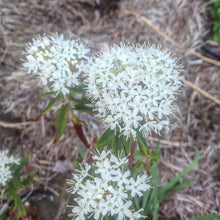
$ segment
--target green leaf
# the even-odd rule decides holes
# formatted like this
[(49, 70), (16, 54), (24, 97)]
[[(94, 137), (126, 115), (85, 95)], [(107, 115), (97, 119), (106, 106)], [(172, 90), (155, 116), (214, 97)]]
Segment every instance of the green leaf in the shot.
[(139, 200), (137, 196), (135, 196), (134, 199), (135, 210), (139, 210), (140, 208), (140, 204)]
[[(186, 219), (188, 220), (216, 220), (220, 219), (220, 215), (216, 214), (206, 214), (208, 215), (203, 215), (195, 217), (188, 218)], [(187, 220), (185, 219), (183, 219), (183, 220)]]
[(150, 153), (150, 155), (149, 155), (151, 159), (156, 160), (158, 160), (161, 155), (161, 152), (160, 151), (157, 151)]
[(160, 151), (157, 151), (150, 153), (149, 158), (150, 156), (150, 161), (152, 167), (153, 165), (157, 160), (158, 162), (159, 156), (160, 158), (161, 152)]
[(18, 180), (20, 179), (13, 178), (13, 184), (15, 189), (18, 190), (23, 187), (25, 186), (22, 184), (23, 183)]
[(52, 92), (48, 92), (40, 95), (41, 98), (46, 97), (53, 95), (56, 95), (56, 92), (50, 91)]
[(36, 79), (40, 77), (40, 75), (35, 75), (30, 78), (32, 79)]
[(53, 98), (45, 109), (42, 114), (46, 114), (48, 112), (56, 105), (56, 100), (57, 102), (58, 97), (54, 97), (56, 98)]
[(20, 217), (24, 215), (26, 215), (26, 211), (24, 207), (23, 203), (21, 199), (17, 194), (12, 183), (9, 183), (9, 192), (11, 197), (13, 198), (15, 206), (18, 210), (18, 216)]
[(131, 153), (131, 146), (134, 141), (133, 137), (127, 137), (129, 138), (125, 137), (122, 136), (123, 138), (122, 142), (124, 147), (125, 147), (126, 151), (126, 153), (127, 155)]
[(74, 97), (70, 96), (69, 95), (69, 99), (74, 103), (79, 105), (84, 104), (88, 104), (92, 103), (91, 99), (86, 97), (82, 97), (81, 99), (75, 99)]
[(57, 130), (57, 135), (55, 140), (58, 141), (64, 132), (65, 131), (68, 115), (69, 108), (68, 104), (61, 106), (60, 111), (59, 109), (58, 115), (56, 120), (56, 124), (55, 126)]
[(196, 178), (191, 178), (186, 180), (185, 180), (178, 184), (179, 185), (174, 186), (170, 192), (173, 193), (178, 191), (184, 188), (190, 184), (191, 184), (191, 181), (192, 183), (195, 179)]
[(143, 163), (141, 160), (138, 160), (134, 162), (131, 172), (132, 177), (135, 177), (139, 172)]
[(196, 151), (196, 155), (194, 161), (186, 168), (180, 173), (171, 180), (163, 187), (160, 190), (159, 194), (161, 199), (160, 198), (160, 202), (162, 202), (164, 198), (168, 195), (170, 190), (172, 190), (173, 187), (177, 184), (178, 184), (178, 183), (182, 177), (183, 177), (191, 171), (192, 171), (197, 164), (199, 160), (200, 156), (200, 154), (197, 148), (195, 146), (194, 148)]
[(74, 108), (76, 111), (89, 113), (91, 114), (95, 113), (94, 112), (93, 108), (88, 106), (82, 105), (75, 105)]
[(182, 189), (189, 185), (192, 181), (194, 181), (195, 178), (191, 178), (189, 179), (188, 179), (180, 183), (179, 183), (175, 186), (174, 186), (168, 191), (164, 194), (160, 194), (159, 192), (159, 197), (158, 199), (160, 203), (169, 195)]
[(112, 146), (113, 154), (117, 155), (119, 151), (120, 152), (121, 151), (123, 147), (122, 143), (122, 139), (118, 134), (116, 130), (116, 134), (112, 137), (112, 144), (111, 144)]
[(16, 166), (16, 168), (13, 174), (13, 178), (17, 178), (21, 176), (20, 171), (21, 173), (21, 171), (27, 163), (28, 161), (28, 157), (23, 157), (20, 162), (18, 166)]
[(146, 190), (148, 191), (145, 191), (142, 198), (143, 198), (141, 206), (144, 211), (144, 215), (145, 215), (149, 214), (146, 212), (145, 214), (145, 211), (147, 211), (146, 208), (147, 207), (151, 206), (147, 204), (150, 204), (148, 202), (151, 194), (151, 190)]
[(137, 138), (140, 151), (142, 155), (143, 156), (144, 156), (148, 155), (149, 151), (148, 145), (147, 145), (146, 141), (141, 132), (137, 131)]
[(80, 93), (85, 94), (86, 92), (86, 90), (87, 86), (82, 85), (84, 86), (79, 86), (71, 87), (70, 90), (72, 93)]
[(21, 216), (25, 216), (26, 215), (26, 211), (22, 201), (20, 197), (16, 194), (15, 198), (14, 196), (15, 205), (18, 210), (18, 216), (20, 217)]
[(95, 144), (94, 146), (97, 148), (100, 147), (107, 146), (111, 146), (113, 138), (114, 138), (114, 130), (112, 130), (109, 128), (107, 128)]
[[(151, 171), (151, 181), (150, 183), (153, 187), (153, 189), (148, 192), (147, 192), (143, 195), (147, 197), (145, 198), (143, 198), (142, 208), (144, 209), (143, 214), (144, 215), (154, 214), (153, 215), (153, 219), (157, 219), (157, 215), (159, 203), (158, 199), (159, 189), (159, 184), (160, 176), (157, 171), (158, 161), (157, 159), (153, 165)], [(156, 148), (156, 151), (159, 151), (159, 141)]]
[(155, 162), (153, 167), (152, 170), (151, 174), (153, 182), (153, 191), (151, 197), (152, 202), (153, 200), (153, 220), (157, 220), (157, 216), (159, 203), (158, 199), (159, 189), (158, 191), (160, 177), (158, 173), (157, 172), (157, 162)]
[(35, 177), (34, 172), (30, 172), (32, 173), (28, 173), (26, 177), (22, 182), (23, 186), (26, 187), (30, 185), (33, 181), (34, 177)]
[(57, 98), (59, 98), (63, 103), (65, 100), (65, 95), (64, 97), (63, 93), (60, 92), (57, 96)]
[(79, 142), (78, 145), (78, 149), (79, 153), (82, 158), (83, 160), (85, 156), (85, 153), (83, 149), (80, 144)]

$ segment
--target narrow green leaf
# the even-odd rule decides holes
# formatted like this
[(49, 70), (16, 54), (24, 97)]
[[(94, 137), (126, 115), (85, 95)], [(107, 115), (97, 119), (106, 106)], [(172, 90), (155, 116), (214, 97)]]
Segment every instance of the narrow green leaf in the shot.
[(153, 220), (158, 220), (158, 216), (157, 218), (158, 212), (159, 203), (158, 200), (158, 191), (155, 190), (153, 193), (154, 194), (153, 201)]
[(112, 130), (109, 128), (107, 128), (95, 144), (94, 146), (97, 148), (100, 147), (107, 146), (111, 146), (114, 135), (114, 130)]
[(75, 104), (81, 105), (82, 104), (88, 104), (92, 103), (91, 99), (86, 97), (82, 97), (81, 99), (77, 99), (71, 96), (69, 96), (69, 99)]
[(135, 177), (139, 172), (143, 163), (141, 160), (139, 160), (135, 161), (135, 163), (133, 165), (131, 172), (132, 177)]
[(168, 196), (168, 195), (178, 191), (184, 188), (191, 183), (194, 179), (195, 178), (191, 178), (189, 179), (188, 179), (180, 183), (175, 186), (173, 186), (170, 190), (165, 193), (167, 194), (160, 194), (159, 192), (158, 199), (160, 203)]
[(150, 153), (150, 158), (154, 160), (158, 160), (161, 155), (161, 152), (160, 151), (157, 151)]
[(23, 187), (25, 186), (22, 184), (23, 183), (18, 180), (20, 179), (13, 178), (13, 184), (15, 189), (18, 190)]
[(55, 140), (58, 141), (64, 132), (65, 131), (68, 115), (69, 108), (68, 104), (61, 106), (60, 111), (59, 109), (58, 115), (56, 121), (56, 123), (57, 135)]
[(85, 94), (86, 92), (86, 90), (87, 86), (74, 86), (76, 87), (71, 87), (70, 90), (71, 92), (76, 93), (80, 93)]
[(112, 141), (112, 145), (111, 143), (112, 146), (113, 154), (117, 155), (119, 151), (120, 152), (121, 151), (123, 147), (122, 142), (122, 140), (119, 136), (118, 134), (117, 136), (117, 132), (114, 136), (113, 134)]
[[(187, 218), (187, 219), (188, 220), (216, 220), (220, 219), (220, 215), (216, 214), (206, 214), (208, 215), (203, 215), (195, 217)], [(185, 219), (183, 219), (181, 220), (186, 220), (186, 217)]]
[(36, 79), (40, 77), (40, 75), (35, 75), (30, 78), (32, 79)]
[(151, 168), (153, 166), (156, 161), (158, 161), (159, 157), (160, 157), (161, 153), (160, 151), (157, 151), (150, 153), (149, 157), (150, 157)]
[(22, 215), (26, 215), (26, 211), (24, 207), (23, 203), (21, 199), (17, 194), (13, 186), (13, 184), (10, 184), (9, 189), (10, 187), (10, 194), (14, 201), (15, 205), (15, 206), (18, 210), (18, 213), (19, 217), (24, 216)]
[(85, 105), (78, 105), (78, 104), (74, 106), (74, 108), (76, 111), (90, 113), (90, 114), (94, 114), (94, 112), (93, 108)]
[(157, 172), (157, 162), (156, 162), (153, 167), (152, 170), (151, 174), (152, 178), (153, 182), (152, 180), (153, 183), (152, 183), (154, 187), (153, 186), (153, 191), (151, 195), (151, 199), (153, 202), (153, 220), (157, 220), (158, 207), (159, 205), (158, 197), (159, 189), (158, 191), (160, 177), (158, 173)]
[(144, 156), (148, 155), (149, 151), (148, 145), (147, 145), (146, 141), (141, 132), (137, 131), (137, 138), (140, 151), (142, 155), (143, 156)]
[(121, 136), (123, 137), (122, 142), (126, 150), (126, 154), (130, 154), (131, 152), (131, 146), (134, 141), (133, 137), (127, 137), (129, 138)]
[(28, 161), (28, 157), (23, 157), (20, 162), (18, 166), (16, 166), (16, 168), (13, 174), (13, 177), (16, 178), (20, 177), (21, 174), (20, 173), (21, 171), (27, 163)]
[(136, 197), (135, 195), (134, 200), (135, 209), (138, 210), (140, 209), (140, 204), (139, 200), (137, 196)]
[(192, 183), (195, 179), (196, 178), (192, 178), (188, 179), (184, 181), (183, 181), (179, 184), (173, 187), (171, 191), (171, 193), (176, 192), (184, 188), (190, 184), (191, 184), (191, 181)]
[(53, 95), (56, 95), (56, 92), (50, 91), (52, 92), (48, 92), (40, 95), (41, 98), (46, 97)]
[(148, 191), (145, 191), (142, 198), (143, 198), (141, 208), (142, 206), (143, 211), (144, 210), (144, 214), (145, 216), (149, 214), (146, 212), (145, 211), (147, 211), (147, 207), (151, 206), (150, 205), (148, 202), (152, 191), (150, 190), (146, 190)]
[(42, 114), (45, 114), (51, 110), (56, 104), (56, 102), (58, 98), (56, 97), (57, 98), (53, 98), (48, 105), (44, 110)]
[(78, 149), (79, 153), (82, 158), (83, 160), (85, 156), (85, 153), (83, 149), (80, 144), (80, 141), (78, 144)]
[(22, 201), (20, 197), (16, 194), (15, 198), (14, 196), (15, 205), (18, 210), (18, 215), (19, 217), (24, 216), (26, 215), (26, 211)]
[(195, 146), (194, 148), (196, 151), (196, 155), (194, 161), (186, 168), (180, 173), (171, 180), (163, 187), (162, 188), (161, 190), (160, 188), (160, 193), (159, 193), (163, 199), (164, 198), (165, 198), (167, 194), (172, 188), (174, 186), (179, 182), (182, 177), (183, 177), (191, 171), (192, 171), (197, 164), (199, 160), (200, 156), (200, 154), (197, 148)]
[(64, 97), (63, 93), (60, 92), (57, 96), (57, 99), (58, 97), (61, 101), (65, 101), (65, 95)]
[(26, 187), (30, 185), (33, 181), (34, 177), (35, 177), (34, 172), (30, 172), (32, 173), (28, 173), (28, 174), (24, 180), (22, 182), (23, 186)]

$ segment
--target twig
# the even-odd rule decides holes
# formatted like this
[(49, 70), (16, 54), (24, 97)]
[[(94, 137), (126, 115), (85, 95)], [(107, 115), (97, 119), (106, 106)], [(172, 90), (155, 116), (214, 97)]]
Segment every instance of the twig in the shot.
[(188, 146), (190, 145), (187, 143), (179, 142), (175, 142), (164, 140), (158, 139), (160, 138), (156, 138), (149, 136), (151, 137), (148, 137), (149, 140), (155, 142), (160, 142), (161, 145), (167, 145), (175, 147), (179, 147)]
[(181, 77), (179, 77), (179, 81), (180, 80), (185, 84), (191, 87), (195, 90), (203, 95), (213, 101), (219, 105), (220, 105), (220, 100), (215, 97), (214, 97), (202, 89), (198, 87), (192, 83)]
[(11, 123), (0, 121), (0, 127), (10, 128), (23, 129), (23, 127), (30, 125), (31, 125), (38, 123), (34, 121), (28, 122), (13, 123)]
[(158, 34), (164, 38), (165, 40), (174, 45), (182, 50), (186, 51), (186, 52), (196, 56), (201, 59), (212, 64), (217, 65), (215, 66), (220, 66), (220, 62), (216, 60), (209, 58), (200, 54), (201, 53), (196, 52), (190, 48), (185, 47), (185, 46), (180, 44), (176, 42), (171, 38), (163, 32), (161, 31), (153, 24), (148, 19), (143, 16), (142, 16), (136, 12), (131, 10), (125, 9), (125, 12), (134, 16), (142, 21), (155, 31)]

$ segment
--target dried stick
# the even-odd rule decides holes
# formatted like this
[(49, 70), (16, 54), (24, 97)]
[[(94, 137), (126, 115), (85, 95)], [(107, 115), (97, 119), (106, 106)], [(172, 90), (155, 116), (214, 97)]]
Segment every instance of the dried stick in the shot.
[(2, 121), (0, 121), (0, 127), (11, 128), (19, 129), (23, 129), (23, 127), (35, 124), (37, 123), (35, 121), (27, 122), (14, 123), (10, 123)]
[(184, 147), (189, 146), (189, 143), (177, 142), (169, 141), (165, 140), (161, 140), (161, 139), (150, 136), (148, 138), (149, 140), (157, 143), (160, 142), (160, 145), (168, 145), (174, 147)]
[(136, 12), (131, 10), (125, 9), (125, 12), (134, 16), (142, 21), (155, 31), (158, 34), (164, 38), (165, 40), (174, 45), (182, 50), (183, 50), (191, 54), (196, 56), (201, 59), (212, 64), (217, 65), (215, 66), (220, 66), (220, 62), (216, 60), (209, 58), (200, 54), (201, 53), (196, 52), (190, 48), (185, 47), (185, 46), (180, 44), (176, 42), (171, 38), (163, 32), (161, 31), (155, 26), (149, 20), (143, 16), (142, 16)]
[(202, 89), (198, 87), (192, 83), (181, 77), (179, 77), (179, 81), (180, 80), (185, 84), (191, 87), (195, 90), (203, 95), (213, 101), (219, 105), (220, 105), (220, 100), (215, 97), (214, 97)]

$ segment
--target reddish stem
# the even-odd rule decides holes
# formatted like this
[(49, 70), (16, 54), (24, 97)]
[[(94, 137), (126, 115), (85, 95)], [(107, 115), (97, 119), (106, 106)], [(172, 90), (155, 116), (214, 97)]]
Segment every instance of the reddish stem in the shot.
[(57, 141), (57, 136), (58, 132), (56, 128), (55, 133), (55, 137), (53, 143), (54, 145)]
[(129, 156), (129, 169), (131, 170), (133, 166), (134, 152), (135, 147), (135, 143), (133, 142), (131, 146), (131, 152)]
[(44, 114), (42, 113), (38, 116), (37, 117), (34, 121), (38, 121)]

